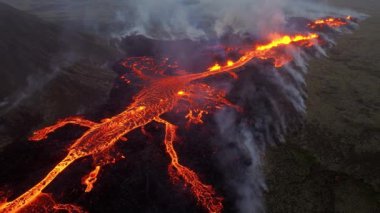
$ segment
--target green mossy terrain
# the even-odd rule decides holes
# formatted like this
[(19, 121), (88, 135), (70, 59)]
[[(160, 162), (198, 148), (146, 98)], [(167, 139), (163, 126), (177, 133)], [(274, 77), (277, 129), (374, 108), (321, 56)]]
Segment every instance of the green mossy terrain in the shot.
[(307, 115), (304, 127), (299, 131), (288, 137), (287, 143), (270, 149), (266, 157), (266, 174), (268, 189), (266, 196), (266, 203), (268, 212), (380, 212), (380, 59), (380, 2), (368, 0), (364, 1), (353, 1), (333, 0), (336, 5), (353, 9), (371, 16), (361, 23), (359, 29), (339, 37), (336, 46), (329, 50), (327, 58), (315, 59), (311, 62), (307, 80), (308, 99), (307, 108)]

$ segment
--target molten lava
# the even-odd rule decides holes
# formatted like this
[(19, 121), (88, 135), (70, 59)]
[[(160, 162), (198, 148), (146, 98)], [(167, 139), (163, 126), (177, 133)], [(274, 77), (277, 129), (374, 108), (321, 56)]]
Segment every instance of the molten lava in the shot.
[(226, 64), (222, 66), (223, 65), (215, 64), (207, 70), (214, 72), (224, 72), (236, 69), (243, 66), (248, 62), (255, 58), (260, 59), (270, 59), (274, 60), (274, 64), (276, 67), (280, 67), (292, 60), (292, 56), (285, 53), (280, 54), (276, 52), (276, 48), (293, 44), (298, 44), (299, 46), (308, 47), (312, 46), (316, 43), (316, 39), (319, 38), (318, 34), (314, 33), (304, 35), (300, 34), (291, 36), (289, 35), (282, 35), (274, 34), (269, 37), (274, 38), (270, 42), (261, 45), (257, 45), (253, 50), (249, 50), (245, 52), (237, 61), (228, 60)]
[(323, 19), (318, 19), (307, 25), (312, 29), (317, 29), (325, 27), (336, 28), (347, 25), (349, 21), (353, 21), (353, 18), (350, 16), (348, 16), (344, 18), (336, 18), (332, 17)]
[[(97, 122), (90, 121), (80, 117), (70, 117), (59, 121), (55, 124), (37, 131), (29, 139), (33, 141), (39, 141), (45, 139), (51, 133), (68, 124), (72, 124), (85, 127), (89, 129), (69, 147), (66, 157), (61, 161), (38, 183), (14, 200), (0, 204), (0, 212), (17, 212), (28, 208), (47, 195), (42, 192), (53, 180), (75, 161), (86, 156), (92, 156), (95, 161), (119, 141), (126, 141), (125, 135), (136, 129), (154, 121), (165, 125), (165, 135), (164, 144), (171, 160), (169, 167), (169, 173), (172, 179), (181, 180), (190, 190), (200, 205), (210, 212), (221, 212), (223, 208), (221, 196), (217, 196), (213, 187), (203, 182), (196, 172), (179, 163), (179, 158), (174, 148), (174, 142), (176, 138), (176, 126), (160, 117), (164, 114), (173, 110), (180, 100), (184, 100), (190, 102), (195, 99), (203, 100), (204, 105), (212, 103), (215, 109), (224, 105), (234, 106), (224, 99), (223, 93), (215, 91), (208, 85), (202, 84), (197, 81), (219, 74), (235, 72), (253, 59), (269, 59), (274, 61), (274, 65), (278, 67), (292, 60), (292, 56), (279, 50), (290, 46), (299, 47), (309, 47), (315, 45), (320, 35), (314, 33), (287, 35), (274, 34), (268, 37), (268, 42), (251, 46), (252, 49), (243, 51), (240, 57), (236, 60), (229, 59), (223, 64), (215, 64), (198, 73), (179, 75), (165, 76), (165, 69), (176, 69), (176, 66), (168, 66), (168, 58), (157, 64), (149, 57), (129, 58), (122, 62), (123, 66), (132, 70), (138, 77), (146, 82), (143, 89), (135, 95), (131, 104), (124, 109), (121, 113)], [(190, 112), (186, 116), (190, 123), (203, 124), (202, 117), (210, 107), (203, 106), (195, 109), (190, 108)], [(329, 18), (313, 21), (308, 27), (323, 26), (337, 27), (348, 23), (340, 19)], [(86, 187), (85, 191), (88, 192), (92, 190), (100, 170), (100, 166), (98, 166), (83, 179), (83, 183)], [(71, 205), (53, 204), (57, 208), (66, 209), (70, 211)], [(197, 90), (207, 90), (203, 93), (190, 92)], [(125, 83), (130, 83), (130, 79), (124, 78)], [(94, 163), (98, 165), (103, 165), (99, 162)]]
[(188, 124), (192, 123), (193, 124), (203, 124), (203, 119), (202, 121), (203, 114), (207, 114), (209, 112), (202, 110), (190, 110), (188, 114), (184, 117), (188, 119)]
[(99, 173), (101, 167), (100, 166), (96, 166), (94, 170), (92, 171), (86, 176), (82, 179), (82, 184), (87, 186), (86, 187), (85, 192), (90, 192), (93, 188), (94, 183), (97, 181), (97, 177)]
[(161, 119), (156, 119), (156, 121), (165, 124), (165, 137), (164, 141), (167, 153), (168, 153), (171, 159), (171, 163), (169, 166), (169, 174), (173, 180), (177, 180), (182, 178), (185, 183), (191, 190), (198, 201), (201, 205), (208, 209), (209, 212), (221, 212), (223, 207), (222, 202), (223, 198), (216, 196), (214, 190), (212, 186), (203, 184), (198, 176), (195, 172), (179, 163), (179, 159), (177, 154), (174, 148), (173, 143), (176, 138), (176, 129), (177, 127), (166, 121)]
[(60, 128), (68, 124), (76, 124), (80, 126), (90, 127), (94, 125), (94, 122), (87, 120), (86, 120), (81, 117), (73, 116), (74, 117), (69, 117), (58, 121), (55, 125), (47, 127), (44, 128), (34, 132), (32, 136), (30, 137), (29, 138), (30, 141), (39, 141), (45, 139), (46, 139), (48, 134), (54, 132), (55, 130)]
[(75, 205), (69, 204), (58, 204), (53, 198), (51, 194), (48, 194), (42, 193), (38, 198), (31, 203), (28, 207), (21, 210), (20, 209), (20, 213), (28, 213), (32, 212), (41, 213), (45, 213), (49, 212), (56, 213), (66, 212), (71, 213), (81, 213), (86, 212), (80, 207)]

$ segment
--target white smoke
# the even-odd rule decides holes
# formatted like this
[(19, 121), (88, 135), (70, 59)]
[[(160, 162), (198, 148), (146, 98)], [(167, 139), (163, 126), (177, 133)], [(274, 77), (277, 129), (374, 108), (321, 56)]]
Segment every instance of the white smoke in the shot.
[[(235, 33), (244, 32), (254, 32), (256, 33), (263, 32), (267, 26), (274, 26), (284, 21), (283, 16), (280, 9), (284, 4), (282, 0), (263, 1), (264, 0), (241, 0), (237, 1), (223, 0), (213, 1), (215, 0), (190, 0), (186, 1), (170, 0), (153, 1), (151, 0), (132, 0), (128, 2), (127, 7), (133, 11), (132, 14), (125, 14), (125, 20), (132, 19), (133, 23), (130, 29), (126, 29), (125, 34), (135, 33), (144, 35), (149, 37), (163, 39), (181, 39), (185, 38), (196, 39), (208, 38), (222, 35), (227, 31), (231, 31)], [(123, 17), (122, 13), (118, 16)]]
[(65, 67), (69, 67), (74, 64), (81, 59), (77, 52), (69, 51), (64, 51), (56, 55), (50, 59), (50, 66), (48, 71), (44, 70), (37, 70), (28, 75), (26, 79), (25, 85), (20, 86), (20, 88), (1, 100), (0, 101), (0, 116), (4, 115), (9, 112), (16, 108), (24, 102), (43, 89), (46, 85), (57, 77), (63, 71)]
[(53, 71), (47, 74), (42, 72), (40, 73), (33, 73), (35, 74), (27, 76), (27, 81), (25, 87), (4, 98), (4, 99), (0, 104), (0, 116), (5, 114), (7, 113), (18, 106), (22, 102), (30, 97), (36, 92), (40, 90), (50, 81), (55, 78), (60, 71), (60, 70), (61, 69), (57, 68), (51, 70)]
[(221, 149), (218, 156), (221, 169), (225, 172), (225, 177), (228, 187), (236, 201), (236, 209), (240, 212), (248, 213), (259, 212), (264, 212), (263, 198), (262, 191), (266, 187), (261, 167), (263, 166), (261, 162), (263, 151), (263, 147), (261, 147), (256, 143), (250, 127), (243, 123), (238, 124), (236, 112), (229, 110), (224, 110), (217, 113), (215, 117), (217, 121), (219, 129), (219, 134), (220, 138), (216, 142)]
[(237, 101), (239, 106), (242, 106), (245, 110), (243, 114), (227, 109), (220, 111), (215, 115), (215, 119), (218, 126), (219, 132), (214, 142), (219, 147), (220, 151), (217, 156), (219, 169), (223, 171), (228, 190), (236, 201), (234, 206), (239, 212), (248, 213), (265, 212), (263, 193), (266, 189), (264, 176), (262, 171), (264, 154), (267, 146), (276, 144), (285, 141), (287, 130), (291, 125), (300, 121), (304, 115), (306, 110), (305, 101), (306, 96), (304, 79), (306, 67), (302, 68), (304, 64), (304, 60), (298, 59), (303, 62), (299, 64), (290, 65), (279, 71), (270, 66), (248, 67), (242, 71), (245, 74), (235, 87), (240, 87), (232, 93), (238, 93)]
[[(266, 190), (265, 180), (262, 170), (266, 147), (269, 145), (285, 142), (285, 138), (289, 128), (293, 128), (300, 124), (306, 112), (306, 106), (305, 102), (307, 95), (305, 89), (306, 88), (305, 77), (307, 73), (307, 63), (311, 56), (296, 46), (287, 50), (290, 55), (291, 53), (295, 61), (278, 70), (271, 66), (259, 65), (256, 67), (252, 66), (248, 66), (241, 71), (243, 75), (235, 87), (239, 87), (230, 93), (234, 94), (238, 94), (237, 104), (247, 110), (242, 114), (229, 110), (222, 110), (214, 116), (219, 128), (219, 133), (216, 137), (215, 143), (221, 148), (218, 157), (218, 164), (225, 175), (225, 179), (228, 189), (235, 201), (235, 207), (239, 212), (248, 213), (265, 212), (265, 208), (263, 192)], [(316, 45), (314, 49), (315, 54), (325, 56), (325, 51), (320, 46)]]
[(219, 37), (227, 32), (240, 33), (250, 33), (254, 35), (264, 35), (283, 27), (288, 17), (298, 17), (313, 18), (331, 15), (339, 16), (346, 15), (359, 16), (363, 15), (347, 9), (339, 9), (326, 5), (325, 1), (313, 0), (110, 0), (106, 1), (100, 0), (86, 0), (82, 1), (72, 0), (61, 1), (57, 0), (46, 1), (42, 0), (0, 0), (38, 15), (43, 18), (61, 22), (69, 22), (70, 27), (73, 23), (83, 29), (105, 35), (119, 38), (133, 34), (137, 34), (152, 38), (164, 40), (177, 39), (190, 39), (195, 40)]
[[(345, 9), (337, 9), (317, 0), (136, 0), (81, 1), (79, 7), (74, 6), (80, 2), (75, 0), (61, 1), (53, 0), (49, 2), (51, 7), (59, 11), (61, 6), (71, 9), (63, 11), (65, 16), (74, 19), (80, 19), (87, 29), (102, 33), (104, 23), (108, 27), (105, 33), (111, 36), (120, 38), (134, 34), (143, 35), (149, 38), (164, 40), (185, 39), (197, 40), (204, 39), (215, 39), (229, 32), (236, 33), (249, 33), (256, 36), (264, 36), (269, 33), (280, 30), (284, 27), (288, 18), (293, 17), (300, 17), (312, 19), (327, 16), (344, 16), (349, 15), (359, 17), (364, 15)], [(236, 201), (236, 209), (240, 212), (249, 213), (265, 211), (263, 200), (263, 191), (266, 187), (262, 171), (262, 158), (267, 144), (273, 144), (283, 141), (288, 127), (298, 116), (302, 117), (305, 112), (305, 82), (304, 78), (307, 68), (306, 60), (308, 56), (298, 50), (293, 50), (295, 61), (294, 65), (285, 67), (280, 75), (276, 69), (254, 70), (255, 77), (246, 81), (240, 94), (240, 98), (244, 104), (252, 105), (254, 113), (241, 120), (234, 111), (224, 110), (216, 114), (215, 118), (219, 129), (219, 134), (215, 141), (221, 148), (218, 159), (220, 168), (224, 173), (229, 189)], [(326, 55), (322, 48), (317, 47), (321, 55)], [(254, 124), (248, 121), (249, 117), (254, 119)], [(29, 5), (24, 9), (34, 10)], [(35, 5), (36, 0), (29, 3)]]
[(286, 22), (286, 18), (295, 16), (309, 18), (313, 18), (330, 15), (354, 15), (358, 16), (359, 14), (349, 10), (340, 10), (312, 0), (238, 0), (234, 1), (228, 0), (162, 0), (158, 1), (152, 0), (130, 0), (125, 2), (125, 7), (128, 12), (119, 9), (117, 14), (118, 20), (127, 24), (123, 31), (115, 32), (114, 36), (123, 36), (133, 34), (140, 34), (150, 38), (163, 39), (190, 39), (195, 40), (219, 37), (227, 32), (238, 33), (250, 33), (254, 35), (265, 35), (274, 31), (282, 27)]

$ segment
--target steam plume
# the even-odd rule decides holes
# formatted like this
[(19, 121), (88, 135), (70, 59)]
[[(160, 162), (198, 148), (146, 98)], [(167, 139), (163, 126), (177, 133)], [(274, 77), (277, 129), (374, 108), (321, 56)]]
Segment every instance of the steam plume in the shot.
[(57, 0), (52, 0), (48, 2), (41, 0), (26, 0), (18, 1), (2, 0), (8, 3), (46, 18), (53, 20), (57, 20), (69, 23), (71, 29), (73, 23), (83, 29), (105, 35), (120, 38), (133, 34), (137, 34), (152, 38), (164, 40), (183, 39), (190, 39), (194, 40), (216, 38), (228, 33), (249, 33), (253, 35), (265, 35), (283, 27), (287, 18), (293, 16), (311, 18), (329, 15), (337, 16), (350, 14), (357, 17), (363, 15), (349, 10), (339, 9), (326, 5), (323, 1), (307, 0), (203, 0), (115, 0), (103, 1), (99, 0), (85, 1), (68, 0), (64, 2)]
[[(114, 0), (105, 2), (100, 0), (82, 2), (80, 6), (86, 8), (84, 15), (79, 15), (74, 6), (66, 15), (81, 19), (88, 30), (100, 32), (104, 23), (112, 23), (110, 27), (106, 28), (106, 34), (115, 37), (123, 37), (134, 34), (143, 35), (150, 38), (164, 40), (187, 39), (195, 40), (216, 39), (227, 33), (241, 34), (246, 33), (256, 36), (264, 36), (271, 32), (280, 31), (284, 28), (288, 18), (293, 17), (314, 18), (324, 16), (352, 15), (357, 17), (363, 15), (347, 10), (343, 10), (328, 6), (320, 1), (304, 0), (162, 0)], [(281, 76), (276, 69), (265, 67), (248, 67), (250, 75), (243, 77), (241, 83), (234, 93), (241, 95), (237, 98), (241, 105), (253, 109), (245, 118), (239, 118), (235, 111), (224, 110), (218, 113), (215, 118), (220, 132), (215, 141), (221, 148), (218, 159), (219, 167), (224, 172), (229, 191), (236, 197), (236, 209), (242, 212), (261, 212), (265, 211), (262, 192), (266, 189), (261, 168), (265, 147), (269, 144), (275, 144), (283, 141), (288, 128), (299, 120), (305, 113), (305, 89), (304, 77), (306, 70), (305, 54), (297, 52), (295, 56), (295, 66), (290, 66), (284, 69)], [(72, 0), (64, 6), (79, 4)], [(250, 118), (254, 119), (253, 123)]]

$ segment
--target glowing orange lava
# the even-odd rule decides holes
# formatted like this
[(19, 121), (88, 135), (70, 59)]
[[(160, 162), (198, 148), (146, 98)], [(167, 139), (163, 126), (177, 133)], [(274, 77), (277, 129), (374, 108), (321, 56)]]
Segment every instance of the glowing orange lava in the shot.
[(82, 117), (74, 116), (73, 117), (69, 117), (58, 121), (55, 125), (47, 127), (44, 128), (34, 132), (32, 136), (28, 138), (30, 139), (28, 140), (35, 141), (39, 141), (45, 139), (46, 139), (48, 134), (54, 132), (55, 130), (60, 128), (68, 124), (76, 124), (81, 126), (90, 127), (94, 125), (94, 122), (87, 120), (83, 119)]
[(209, 68), (209, 71), (216, 71), (221, 69), (221, 66), (218, 64), (217, 64), (213, 65), (213, 66)]
[(69, 204), (62, 204), (56, 203), (51, 194), (42, 193), (31, 204), (25, 208), (19, 211), (21, 213), (28, 213), (32, 212), (41, 213), (59, 213), (63, 212), (72, 213), (82, 213), (86, 212), (80, 207), (75, 205)]
[[(91, 156), (96, 159), (112, 147), (116, 142), (126, 140), (125, 135), (136, 129), (154, 121), (165, 124), (166, 132), (164, 143), (171, 160), (169, 167), (169, 174), (174, 179), (181, 179), (189, 188), (200, 204), (210, 212), (221, 212), (223, 206), (221, 197), (217, 196), (212, 186), (203, 183), (194, 171), (180, 164), (177, 154), (174, 149), (175, 134), (176, 126), (160, 118), (164, 113), (170, 112), (178, 103), (180, 99), (193, 96), (186, 91), (203, 87), (195, 81), (223, 73), (235, 72), (253, 59), (274, 59), (274, 65), (281, 66), (291, 60), (291, 56), (284, 56), (275, 51), (281, 47), (292, 45), (299, 47), (308, 47), (314, 45), (319, 36), (313, 32), (308, 34), (286, 35), (270, 35), (269, 42), (254, 46), (251, 50), (246, 51), (236, 60), (228, 60), (224, 65), (216, 64), (199, 73), (174, 76), (163, 76), (166, 63), (155, 65), (152, 59), (146, 57), (142, 58), (130, 58), (123, 62), (123, 65), (132, 69), (134, 73), (142, 79), (147, 80), (144, 88), (133, 97), (133, 102), (119, 114), (102, 120), (98, 122), (89, 121), (81, 117), (70, 117), (59, 121), (55, 124), (37, 131), (31, 136), (29, 140), (37, 141), (45, 139), (52, 132), (68, 124), (72, 124), (85, 127), (89, 129), (69, 147), (66, 157), (61, 161), (38, 183), (14, 200), (0, 204), (0, 212), (18, 212), (31, 205), (40, 197), (44, 195), (43, 190), (61, 173), (76, 160), (87, 156)], [(99, 165), (83, 181), (86, 186), (85, 192), (91, 191), (100, 169)], [(188, 119), (196, 123), (202, 123), (202, 116), (206, 111), (198, 111), (196, 116), (194, 111), (189, 111), (192, 113), (187, 115)], [(225, 105), (232, 106), (229, 102), (219, 97), (213, 97), (207, 97), (207, 99), (215, 102), (217, 106)], [(334, 21), (325, 21), (324, 24), (329, 25)], [(314, 23), (319, 24), (318, 20)]]
[(350, 16), (348, 16), (344, 18), (339, 18), (329, 17), (331, 18), (318, 19), (307, 25), (312, 29), (316, 29), (321, 28), (327, 26), (331, 28), (337, 28), (348, 24), (348, 21), (352, 21), (354, 19)]
[(185, 92), (182, 90), (178, 91), (177, 94), (181, 96), (185, 95)]
[(165, 124), (165, 137), (164, 141), (167, 153), (168, 153), (171, 159), (171, 163), (169, 166), (169, 174), (173, 180), (177, 180), (181, 178), (185, 183), (191, 190), (198, 201), (201, 205), (208, 209), (208, 212), (220, 212), (223, 208), (222, 202), (223, 198), (217, 197), (214, 190), (212, 186), (203, 184), (196, 173), (190, 169), (180, 164), (178, 156), (174, 148), (173, 143), (176, 138), (176, 129), (177, 127), (166, 121), (161, 119), (156, 119), (156, 121)]
[(227, 62), (227, 66), (233, 66), (234, 64), (235, 63), (231, 60), (228, 60)]
[(193, 124), (203, 124), (203, 119), (202, 121), (203, 114), (207, 114), (209, 112), (202, 110), (190, 110), (188, 114), (184, 117), (188, 119), (188, 124), (192, 123)]
[(96, 166), (94, 170), (92, 171), (86, 176), (82, 179), (82, 184), (87, 186), (86, 187), (85, 192), (90, 192), (93, 188), (94, 183), (97, 181), (97, 177), (99, 173), (101, 167), (100, 166)]
[(315, 40), (319, 38), (319, 34), (314, 33), (304, 35), (300, 34), (291, 36), (289, 35), (282, 35), (274, 34), (269, 37), (273, 37), (272, 41), (262, 45), (258, 45), (252, 50), (247, 51), (236, 61), (229, 60), (226, 65), (222, 66), (218, 64), (212, 66), (207, 70), (214, 72), (224, 72), (236, 69), (243, 66), (248, 62), (255, 58), (262, 59), (270, 59), (274, 60), (274, 65), (277, 67), (283, 66), (286, 63), (292, 60), (292, 57), (289, 55), (284, 54), (286, 53), (278, 54), (275, 50), (276, 48), (293, 44), (298, 44), (305, 47), (313, 46), (316, 42)]

